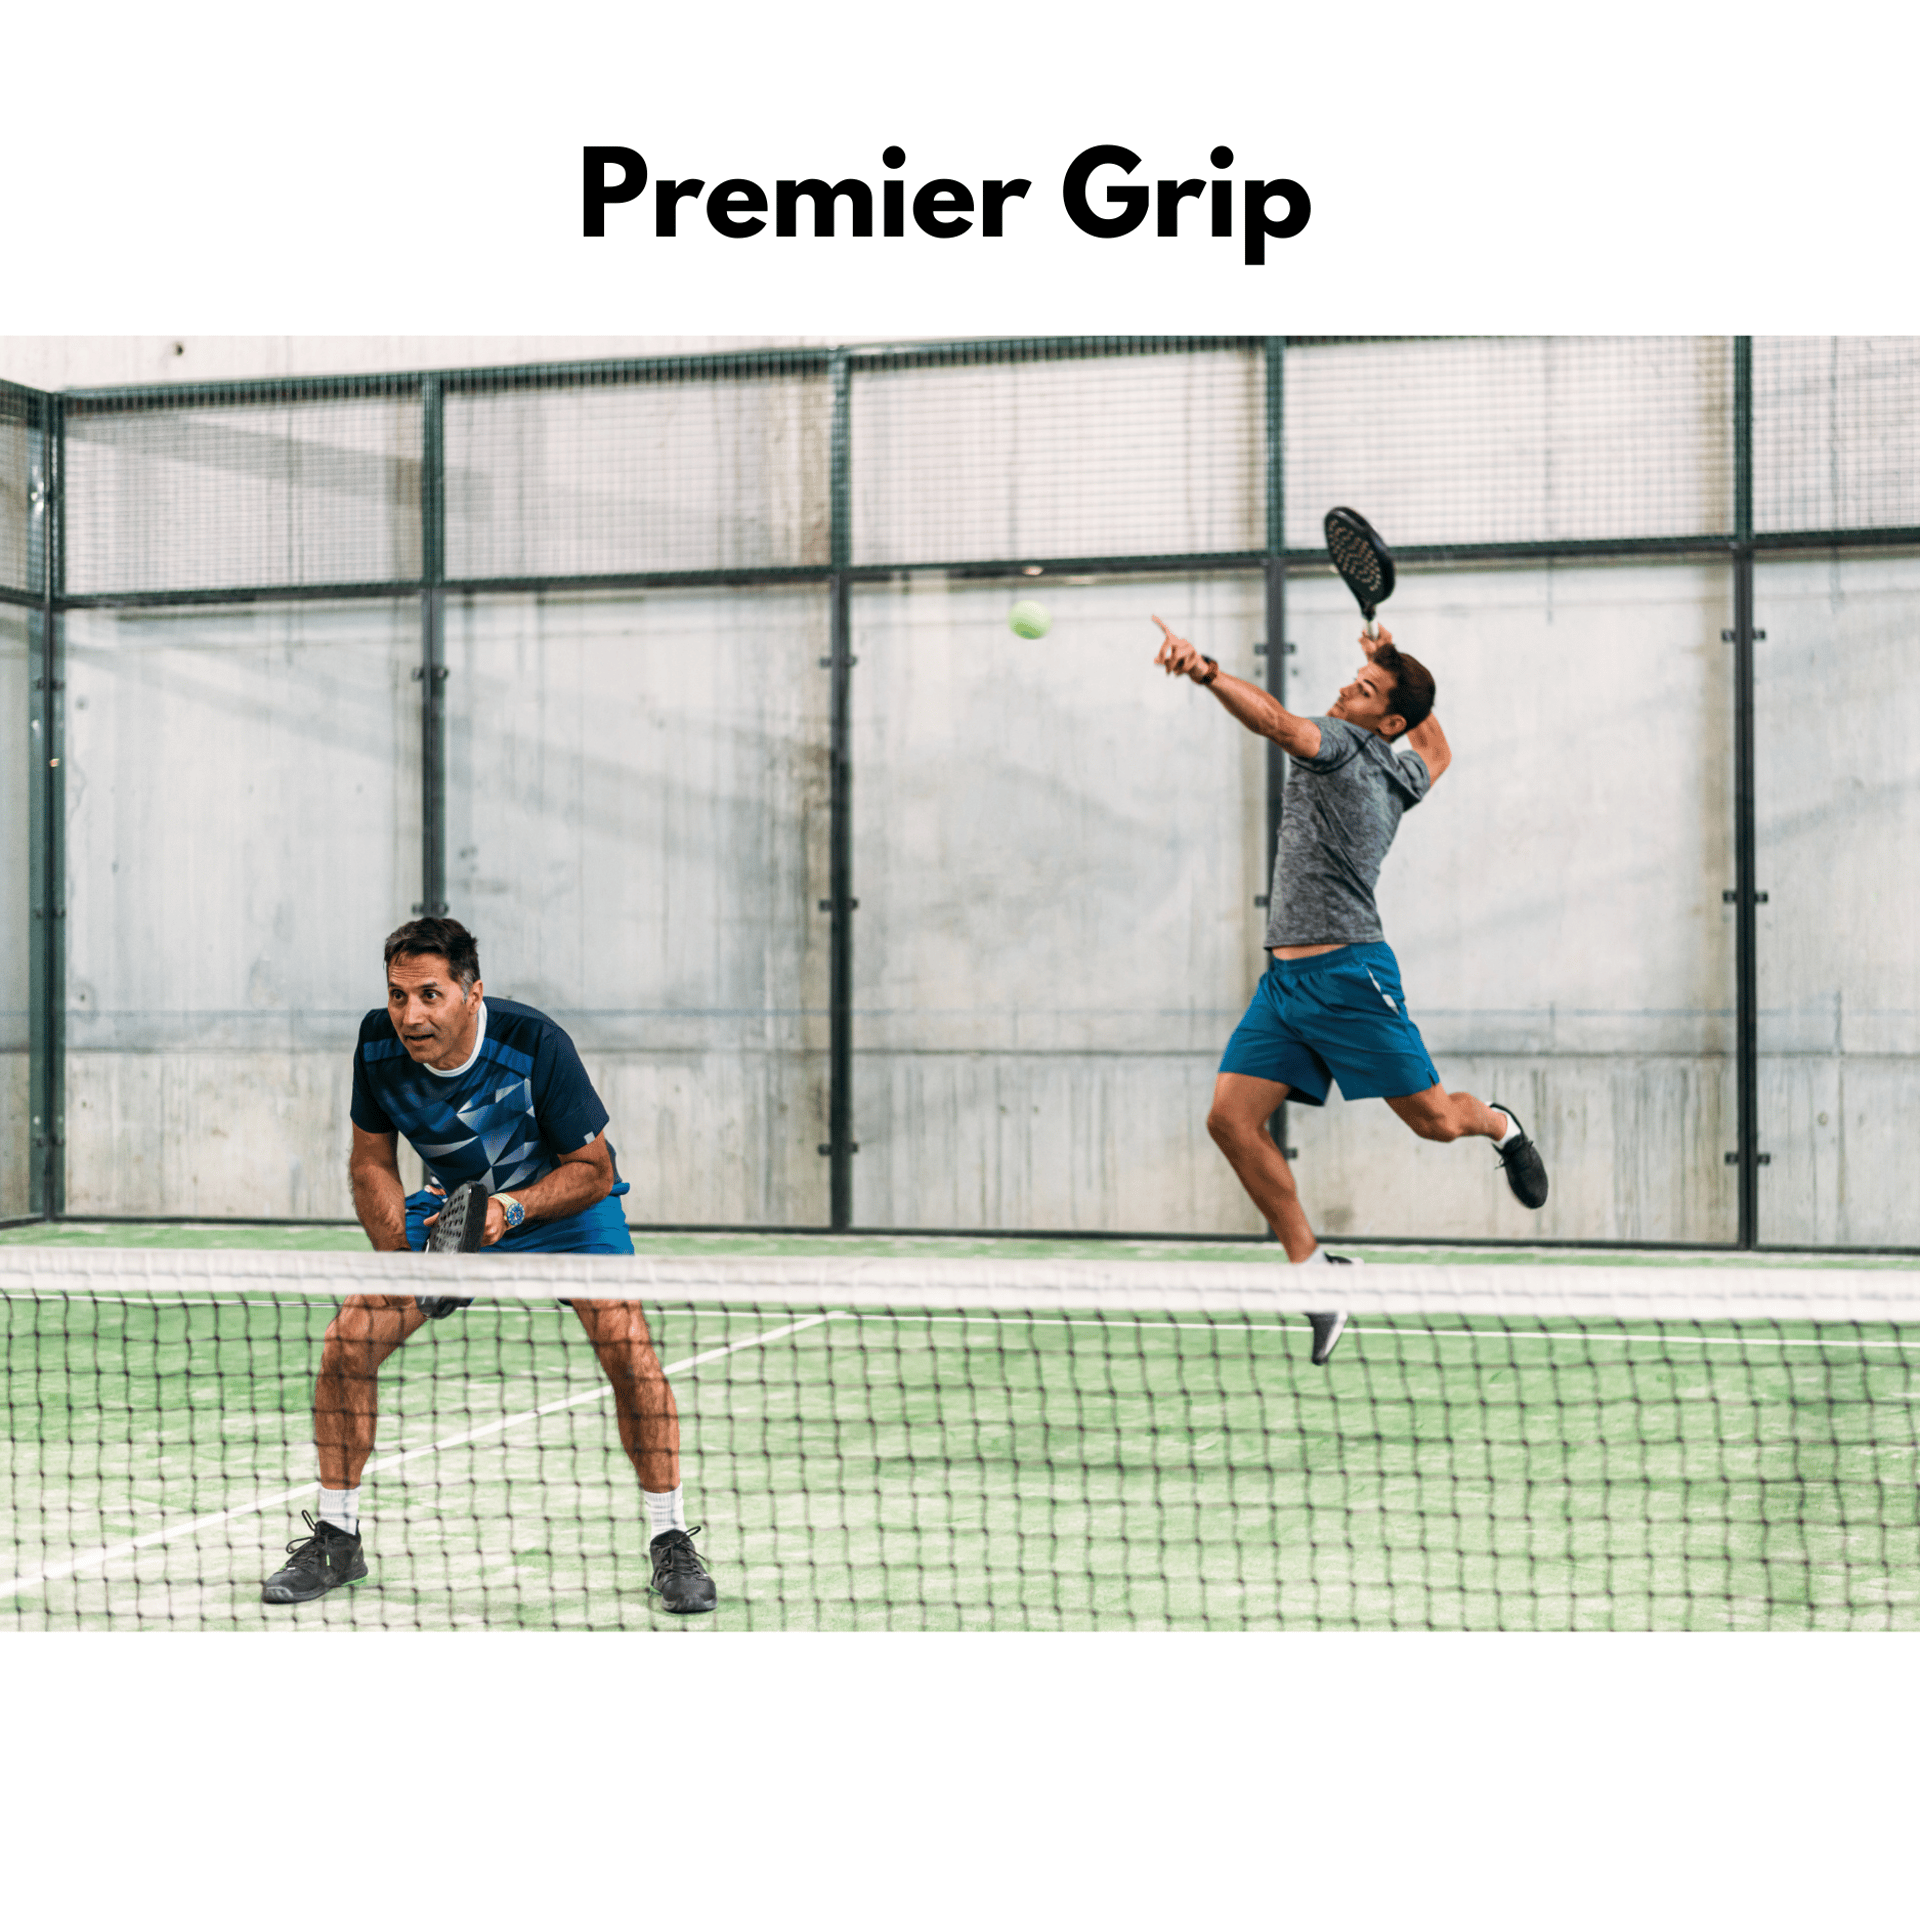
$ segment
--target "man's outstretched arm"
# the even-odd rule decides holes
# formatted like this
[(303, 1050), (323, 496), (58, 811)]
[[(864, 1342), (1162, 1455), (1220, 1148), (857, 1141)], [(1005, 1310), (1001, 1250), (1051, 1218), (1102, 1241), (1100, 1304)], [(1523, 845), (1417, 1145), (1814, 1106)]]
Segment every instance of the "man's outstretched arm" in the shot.
[(1209, 665), (1192, 643), (1174, 634), (1158, 616), (1152, 616), (1165, 638), (1155, 661), (1170, 675), (1184, 675), (1207, 687), (1227, 710), (1249, 730), (1273, 740), (1294, 757), (1312, 760), (1320, 751), (1321, 731), (1313, 720), (1291, 713), (1266, 691)]

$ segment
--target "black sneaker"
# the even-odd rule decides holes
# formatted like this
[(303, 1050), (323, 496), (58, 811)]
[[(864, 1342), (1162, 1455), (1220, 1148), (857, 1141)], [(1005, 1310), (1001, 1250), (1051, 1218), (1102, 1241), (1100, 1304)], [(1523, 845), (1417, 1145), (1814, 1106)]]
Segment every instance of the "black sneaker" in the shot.
[(312, 1533), (287, 1543), (290, 1557), (285, 1565), (269, 1577), (262, 1588), (262, 1600), (269, 1604), (294, 1604), (315, 1598), (339, 1587), (356, 1584), (368, 1578), (369, 1570), (359, 1534), (345, 1531), (303, 1512), (301, 1517)]
[(1510, 1109), (1496, 1103), (1488, 1103), (1492, 1111), (1506, 1114), (1518, 1130), (1505, 1147), (1496, 1147), (1512, 1191), (1524, 1206), (1537, 1210), (1545, 1205), (1549, 1191), (1548, 1176), (1539, 1152)]
[(654, 1537), (649, 1544), (654, 1576), (650, 1589), (660, 1596), (667, 1612), (678, 1614), (704, 1613), (717, 1607), (717, 1591), (692, 1543), (691, 1535), (701, 1530), (698, 1526), (688, 1530), (672, 1529)]
[[(1347, 1310), (1341, 1309), (1330, 1312), (1311, 1313), (1307, 1316), (1314, 1335), (1311, 1358), (1314, 1365), (1323, 1366), (1329, 1362), (1344, 1330), (1350, 1322)], [(1365, 1263), (1355, 1257), (1327, 1255), (1327, 1264), (1350, 1265)]]
[[(466, 1182), (447, 1197), (429, 1232), (425, 1251), (429, 1253), (471, 1253), (479, 1250), (484, 1238), (489, 1197), (479, 1182)], [(471, 1298), (437, 1297), (416, 1297), (415, 1306), (428, 1319), (441, 1319), (471, 1304)]]

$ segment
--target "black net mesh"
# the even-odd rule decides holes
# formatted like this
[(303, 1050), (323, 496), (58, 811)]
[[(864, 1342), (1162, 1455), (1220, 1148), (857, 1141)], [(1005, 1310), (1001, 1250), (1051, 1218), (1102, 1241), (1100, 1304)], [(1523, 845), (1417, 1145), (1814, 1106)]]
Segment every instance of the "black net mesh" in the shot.
[(853, 561), (857, 565), (1250, 551), (1265, 544), (1264, 358), (1257, 345), (1141, 341), (1120, 352), (1071, 352), (1065, 347), (873, 356), (855, 363), (852, 404)]
[(1920, 338), (1841, 337), (1759, 338), (1754, 343), (1755, 528), (1762, 533), (1829, 529), (1920, 528), (1920, 384)]
[[(343, 1273), (310, 1294), (263, 1260), (239, 1294), (230, 1256), (214, 1287), (185, 1268), (160, 1289), (104, 1274), (7, 1278), (0, 1302), (10, 1520), (0, 1538), (0, 1625), (15, 1627), (929, 1629), (1912, 1629), (1920, 1624), (1912, 1459), (1920, 1438), (1912, 1290), (1861, 1274), (1788, 1307), (1780, 1273), (1697, 1273), (1626, 1273), (1528, 1293), (1508, 1272), (1456, 1305), (1459, 1268), (1422, 1274), (1426, 1303), (1358, 1313), (1325, 1368), (1311, 1364), (1305, 1320), (1255, 1278), (1239, 1306), (1221, 1304), (1222, 1272), (1189, 1267), (1161, 1291), (1149, 1270), (1084, 1269), (1049, 1289), (990, 1261), (879, 1261), (885, 1282), (835, 1280), (830, 1259), (792, 1285), (735, 1274), (736, 1298), (684, 1267), (652, 1276), (644, 1316), (616, 1302), (576, 1313), (463, 1278), (475, 1304), (417, 1328), (376, 1370), (336, 1297), (357, 1283)], [(358, 1540), (312, 1547), (317, 1468), (335, 1483), (356, 1478)], [(316, 1453), (315, 1404), (366, 1409), (377, 1376), (378, 1414), (354, 1412), (365, 1468)], [(683, 1529), (661, 1557), (640, 1476), (680, 1480)], [(326, 1445), (350, 1459), (347, 1416), (326, 1415)], [(384, 1284), (378, 1258), (357, 1261), (358, 1285)]]
[(418, 380), (149, 394), (132, 401), (69, 399), (65, 446), (66, 590), (75, 595), (336, 585), (412, 580), (421, 577), (421, 407)]
[(1426, 546), (1664, 538), (1732, 532), (1733, 517), (1732, 344), (1724, 338), (1592, 338), (1552, 337), (1303, 343), (1287, 349), (1285, 399), (1287, 546), (1317, 548), (1324, 509), (1341, 502), (1362, 510), (1395, 551)]
[(26, 594), (33, 587), (32, 544), (32, 430), (36, 419), (37, 396), (0, 381), (0, 588)]
[(712, 571), (824, 566), (828, 563), (831, 394), (823, 358), (674, 364), (633, 373), (558, 375), (550, 379), (467, 377), (446, 399), (447, 573), (455, 579)]

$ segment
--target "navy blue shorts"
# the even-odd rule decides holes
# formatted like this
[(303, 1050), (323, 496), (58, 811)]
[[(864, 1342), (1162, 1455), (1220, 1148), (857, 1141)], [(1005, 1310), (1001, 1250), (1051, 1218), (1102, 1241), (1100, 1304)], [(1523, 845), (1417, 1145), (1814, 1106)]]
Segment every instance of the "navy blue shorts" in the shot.
[(1346, 1100), (1414, 1095), (1440, 1083), (1417, 1027), (1408, 1016), (1395, 957), (1385, 942), (1348, 945), (1307, 959), (1273, 960), (1227, 1048), (1218, 1070), (1286, 1084), (1290, 1101), (1324, 1106), (1330, 1084), (1336, 1082)]

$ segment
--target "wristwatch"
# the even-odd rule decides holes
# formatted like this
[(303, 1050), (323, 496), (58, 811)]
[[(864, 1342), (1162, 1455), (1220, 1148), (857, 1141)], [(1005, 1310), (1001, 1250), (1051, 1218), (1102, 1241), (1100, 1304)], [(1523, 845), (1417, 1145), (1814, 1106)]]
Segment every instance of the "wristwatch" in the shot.
[(1201, 658), (1212, 671), (1204, 680), (1194, 676), (1194, 684), (1203, 688), (1210, 687), (1218, 676), (1220, 670), (1218, 662), (1213, 657), (1202, 654)]
[(512, 1194), (503, 1194), (496, 1197), (500, 1199), (505, 1217), (505, 1230), (511, 1230), (520, 1226), (526, 1217), (523, 1205)]

